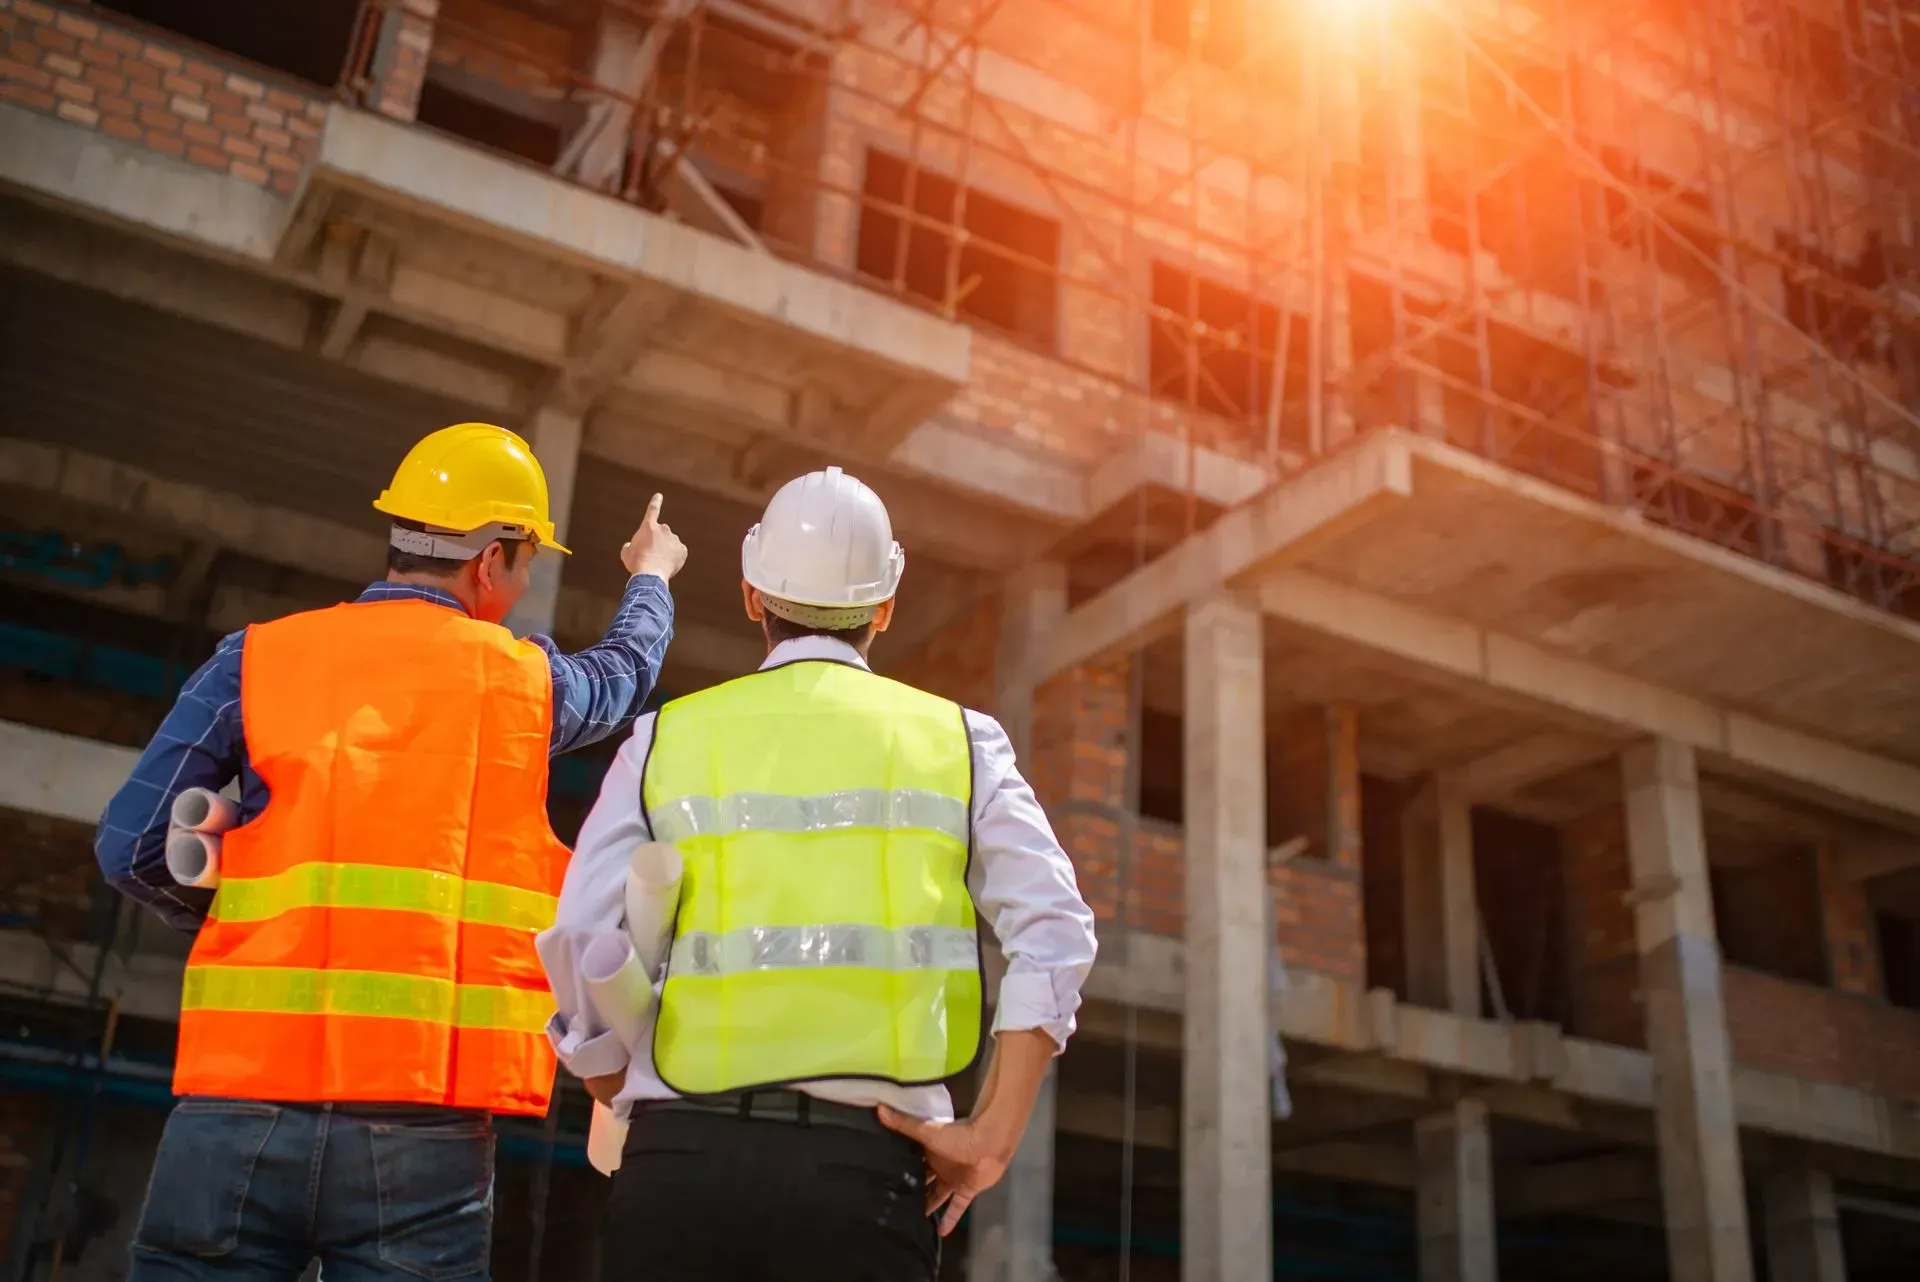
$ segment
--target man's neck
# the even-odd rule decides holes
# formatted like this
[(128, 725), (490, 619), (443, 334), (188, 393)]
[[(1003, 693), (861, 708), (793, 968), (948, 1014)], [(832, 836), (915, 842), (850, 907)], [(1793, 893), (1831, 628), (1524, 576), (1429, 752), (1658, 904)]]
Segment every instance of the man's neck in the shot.
[(437, 590), (453, 597), (467, 614), (472, 615), (476, 612), (471, 592), (463, 582), (463, 576), (389, 571), (385, 581), (391, 584), (411, 586)]

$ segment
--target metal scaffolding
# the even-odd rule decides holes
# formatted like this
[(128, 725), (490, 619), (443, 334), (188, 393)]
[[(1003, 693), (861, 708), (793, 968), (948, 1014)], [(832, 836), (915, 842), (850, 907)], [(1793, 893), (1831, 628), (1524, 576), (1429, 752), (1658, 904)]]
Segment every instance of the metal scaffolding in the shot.
[[(610, 0), (606, 9), (651, 32), (646, 73), (612, 86), (490, 28), (484, 8), (443, 6), (435, 60), (480, 62), (571, 105), (619, 101), (630, 155), (616, 190), (659, 209), (674, 206), (670, 180), (685, 169), (745, 174), (803, 219), (767, 215), (743, 235), (759, 246), (961, 320), (1053, 361), (1059, 377), (1102, 381), (1125, 409), (1115, 420), (1264, 463), (1275, 481), (1379, 426), (1402, 425), (1905, 614), (1920, 618), (1920, 358), (1914, 217), (1920, 150), (1907, 55), (1911, 17), (1889, 0), (1717, 0), (1681, 8), (1584, 0), (1151, 1), (1094, 7), (1068, 0), (902, 0), (889, 21), (800, 20), (804, 7)], [(986, 299), (1009, 272), (1041, 283), (1052, 318), (1027, 328), (1006, 325)], [(1066, 85), (1008, 93), (1008, 68), (1059, 45), (1031, 37), (1052, 28), (1077, 43), (1038, 69)], [(995, 223), (1023, 198), (1057, 228), (1049, 254)], [(877, 263), (848, 251), (864, 219), (880, 227), (890, 248)], [(868, 149), (904, 175), (879, 191)], [(779, 77), (786, 105), (754, 94)]]

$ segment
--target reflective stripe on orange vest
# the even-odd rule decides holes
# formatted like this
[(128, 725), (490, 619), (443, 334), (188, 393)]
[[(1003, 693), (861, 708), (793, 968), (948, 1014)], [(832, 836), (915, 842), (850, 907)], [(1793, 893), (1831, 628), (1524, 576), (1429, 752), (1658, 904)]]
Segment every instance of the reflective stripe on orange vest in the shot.
[(551, 832), (544, 812), (553, 693), (545, 653), (498, 628), (428, 602), (392, 601), (341, 606), (251, 627), (242, 654), (242, 713), (249, 758), (270, 793), (267, 809), (223, 841), (222, 882), (185, 972), (176, 1093), (293, 1101), (386, 1101), (527, 1114), (546, 1112), (556, 1065), (543, 1028), (553, 1009), (532, 941), (550, 923), (568, 853)]

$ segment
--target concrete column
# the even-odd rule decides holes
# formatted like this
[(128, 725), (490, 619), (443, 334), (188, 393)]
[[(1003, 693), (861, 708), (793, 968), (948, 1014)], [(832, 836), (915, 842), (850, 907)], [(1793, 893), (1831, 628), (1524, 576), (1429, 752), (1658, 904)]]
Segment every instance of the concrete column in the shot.
[[(547, 478), (550, 510), (557, 538), (564, 543), (567, 534), (582, 433), (582, 420), (577, 416), (550, 409), (538, 410), (525, 433)], [(536, 554), (529, 589), (504, 623), (517, 637), (553, 632), (565, 557), (549, 549)]]
[(1847, 1275), (1840, 1225), (1831, 1176), (1803, 1168), (1780, 1172), (1769, 1180), (1765, 1190), (1765, 1225), (1769, 1271), (1772, 1282), (1845, 1282)]
[[(1019, 1149), (1001, 1181), (975, 1201), (969, 1213), (968, 1282), (1052, 1282), (1055, 1275), (1051, 1252), (1053, 1228), (1056, 1072), (1049, 1071)], [(1049, 631), (1066, 614), (1066, 572), (1062, 563), (1042, 562), (1018, 570), (1007, 586), (996, 660), (996, 713), (1020, 756), (1032, 742), (1033, 703), (1030, 658)]]
[(1663, 738), (1632, 747), (1622, 758), (1636, 935), (1649, 1046), (1653, 1062), (1658, 1143), (1672, 1282), (1751, 1282), (1752, 1274), (1740, 1147), (1732, 1090), (1732, 1062), (1722, 994), (1721, 964), (1714, 924), (1693, 748)]
[(386, 12), (377, 35), (369, 71), (372, 82), (370, 105), (379, 113), (410, 122), (416, 117), (431, 52), (439, 0), (400, 0)]
[(1498, 1277), (1491, 1139), (1488, 1110), (1481, 1100), (1460, 1100), (1444, 1112), (1419, 1119), (1415, 1124), (1420, 1282), (1493, 1282)]
[(1402, 821), (1403, 899), (1409, 999), (1415, 1003), (1475, 1018), (1481, 1013), (1480, 935), (1475, 884), (1470, 803), (1455, 776), (1443, 775), (1428, 779), (1405, 812)]
[(1183, 1189), (1183, 1282), (1240, 1282), (1271, 1277), (1271, 1133), (1268, 1050), (1269, 1019), (1262, 625), (1258, 607), (1236, 595), (1220, 594), (1189, 610), (1185, 624), (1185, 812), (1186, 907), (1182, 1181)]

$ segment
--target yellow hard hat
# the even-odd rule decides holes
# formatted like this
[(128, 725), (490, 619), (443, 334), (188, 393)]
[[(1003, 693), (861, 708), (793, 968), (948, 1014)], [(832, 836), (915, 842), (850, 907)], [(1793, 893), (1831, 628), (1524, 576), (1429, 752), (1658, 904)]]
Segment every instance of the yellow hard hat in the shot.
[(556, 541), (545, 474), (525, 439), (497, 425), (469, 422), (438, 429), (417, 443), (401, 462), (389, 486), (372, 505), (387, 515), (465, 534), (497, 522), (528, 529), (537, 543), (566, 554), (570, 551)]

